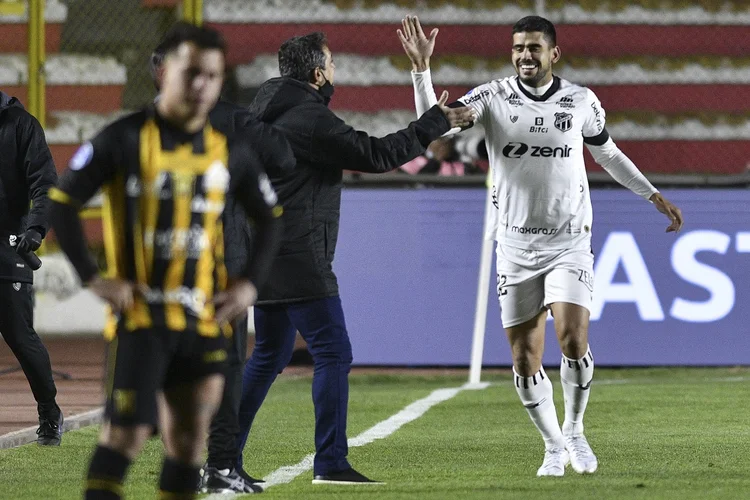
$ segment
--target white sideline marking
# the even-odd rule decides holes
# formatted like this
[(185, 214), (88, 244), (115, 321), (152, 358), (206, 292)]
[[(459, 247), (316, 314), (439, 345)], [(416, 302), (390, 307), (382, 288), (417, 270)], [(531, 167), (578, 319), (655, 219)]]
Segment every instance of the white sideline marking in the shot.
[[(70, 431), (101, 423), (103, 416), (103, 408), (96, 408), (96, 409), (64, 418), (63, 431), (63, 447), (65, 439), (64, 434)], [(0, 449), (12, 448), (35, 442), (37, 437), (36, 432), (38, 426), (32, 426), (0, 436)]]
[[(489, 382), (478, 384), (466, 384), (462, 387), (437, 389), (425, 398), (415, 401), (387, 419), (378, 423), (355, 437), (348, 440), (349, 447), (357, 447), (369, 444), (376, 440), (388, 437), (404, 425), (422, 417), (431, 407), (455, 397), (460, 391), (483, 389), (489, 386)], [(277, 485), (289, 483), (303, 473), (313, 469), (314, 454), (308, 454), (298, 464), (282, 467), (264, 477), (264, 490)], [(201, 500), (220, 500), (242, 496), (248, 494), (210, 494)]]

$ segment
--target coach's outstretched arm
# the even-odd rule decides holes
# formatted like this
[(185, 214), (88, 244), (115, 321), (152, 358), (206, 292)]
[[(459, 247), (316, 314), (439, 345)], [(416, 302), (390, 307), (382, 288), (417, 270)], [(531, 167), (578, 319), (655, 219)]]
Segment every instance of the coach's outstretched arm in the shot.
[(445, 106), (449, 94), (445, 91), (439, 101), (420, 117), (404, 129), (381, 138), (373, 137), (348, 125), (333, 113), (329, 111), (318, 118), (314, 126), (311, 149), (314, 160), (319, 163), (333, 165), (346, 169), (364, 172), (377, 173), (387, 172), (398, 167), (422, 154), (430, 143), (455, 126), (469, 126), (474, 120), (474, 110), (465, 106), (450, 108)]

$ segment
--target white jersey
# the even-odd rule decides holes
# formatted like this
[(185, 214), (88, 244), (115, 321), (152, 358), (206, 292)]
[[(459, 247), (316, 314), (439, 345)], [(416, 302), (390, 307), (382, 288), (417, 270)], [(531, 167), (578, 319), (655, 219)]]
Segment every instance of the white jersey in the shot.
[(605, 129), (605, 113), (598, 99), (591, 90), (556, 77), (548, 91), (543, 96), (535, 96), (520, 85), (516, 76), (493, 81), (476, 88), (458, 100), (476, 110), (479, 122), (484, 126), (492, 175), (494, 200), (498, 209), (496, 239), (500, 244), (534, 250), (590, 248), (592, 209), (583, 152), (584, 137), (588, 143), (600, 145), (609, 139)]

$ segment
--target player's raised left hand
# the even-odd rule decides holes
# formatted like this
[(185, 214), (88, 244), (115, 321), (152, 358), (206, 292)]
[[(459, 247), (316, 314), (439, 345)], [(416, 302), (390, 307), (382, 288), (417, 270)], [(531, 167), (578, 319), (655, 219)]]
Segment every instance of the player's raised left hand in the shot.
[(684, 222), (681, 210), (664, 197), (659, 193), (655, 193), (649, 198), (660, 212), (666, 215), (672, 223), (667, 227), (666, 232), (678, 232), (682, 227)]
[(433, 52), (437, 35), (439, 30), (436, 28), (431, 31), (429, 38), (425, 35), (417, 16), (408, 16), (402, 20), (402, 29), (397, 29), (398, 36), (406, 53), (413, 65), (414, 70), (420, 72), (426, 71), (429, 67), (429, 60)]
[(219, 324), (230, 322), (247, 313), (248, 308), (254, 305), (257, 299), (257, 290), (253, 283), (245, 279), (237, 281), (226, 290), (218, 294), (214, 299), (214, 303), (217, 307), (215, 318)]

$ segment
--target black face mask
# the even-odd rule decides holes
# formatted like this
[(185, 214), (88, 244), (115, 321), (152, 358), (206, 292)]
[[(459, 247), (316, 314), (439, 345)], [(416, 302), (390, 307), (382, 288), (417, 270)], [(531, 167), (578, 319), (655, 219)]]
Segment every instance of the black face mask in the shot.
[(330, 102), (335, 90), (333, 85), (324, 77), (325, 83), (319, 87), (318, 92), (323, 97), (325, 105), (328, 105)]

